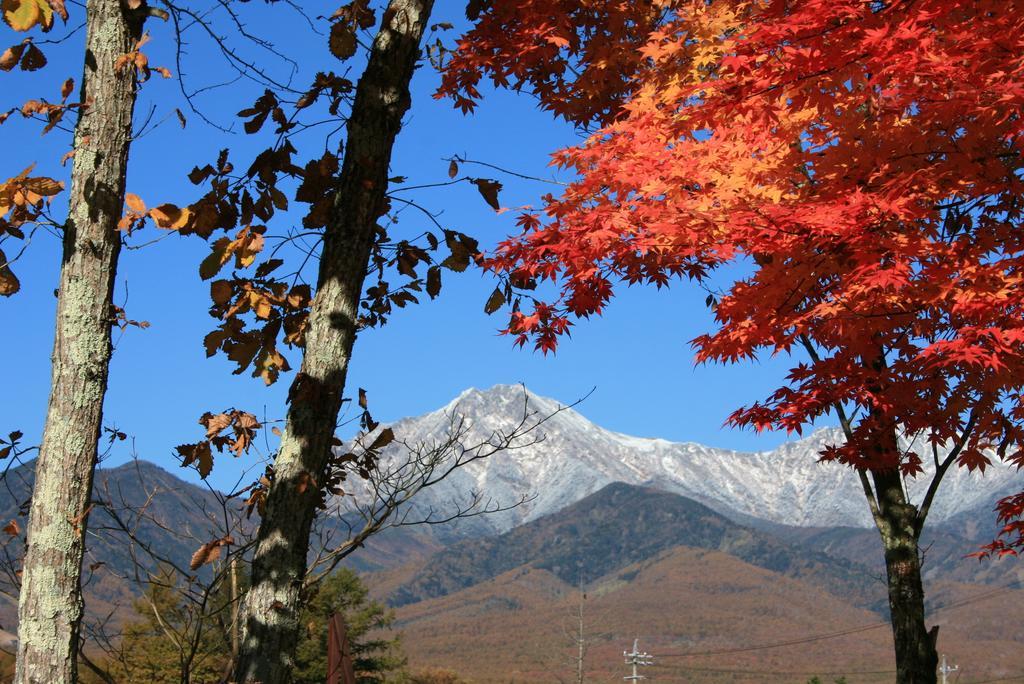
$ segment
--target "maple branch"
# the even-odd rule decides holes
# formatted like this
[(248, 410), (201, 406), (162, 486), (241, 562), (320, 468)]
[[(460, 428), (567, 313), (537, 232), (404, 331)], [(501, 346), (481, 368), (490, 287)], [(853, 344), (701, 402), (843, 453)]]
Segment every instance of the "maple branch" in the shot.
[[(869, 506), (873, 518), (878, 522), (880, 513), (879, 505), (873, 488), (864, 468), (855, 467), (856, 472)], [(854, 433), (852, 423), (840, 401), (836, 401), (832, 404), (838, 416), (846, 441), (851, 443)], [(813, 362), (820, 363), (821, 359), (811, 341), (806, 334), (801, 334), (799, 339)]]
[[(971, 413), (959, 439), (941, 463), (937, 463), (936, 471), (929, 485), (915, 520), (915, 533), (920, 534), (936, 493), (939, 485), (949, 467), (953, 464), (966, 444), (976, 424), (977, 419), (976, 409), (972, 409)], [(933, 449), (936, 447), (933, 442)]]

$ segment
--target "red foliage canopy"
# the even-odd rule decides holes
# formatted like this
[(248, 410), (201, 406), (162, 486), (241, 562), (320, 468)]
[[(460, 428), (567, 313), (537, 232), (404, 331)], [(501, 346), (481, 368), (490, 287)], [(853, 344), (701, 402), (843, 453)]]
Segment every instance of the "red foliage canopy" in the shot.
[(1024, 74), (1024, 2), (991, 0), (746, 0), (610, 3), (531, 0), (518, 3), (481, 3), (481, 15), (450, 64), (441, 91), (469, 109), (481, 77), (534, 91), (551, 110), (583, 126), (600, 125), (581, 145), (558, 152), (555, 161), (578, 175), (561, 197), (548, 197), (543, 215), (523, 215), (521, 233), (504, 242), (486, 264), (521, 287), (546, 279), (561, 285), (561, 299), (512, 313), (508, 331), (548, 351), (573, 318), (602, 312), (619, 282), (664, 284), (676, 276), (703, 279), (726, 263), (749, 263), (750, 276), (734, 281), (716, 302), (717, 329), (693, 341), (699, 362), (726, 362), (803, 347), (809, 360), (794, 366), (785, 384), (764, 401), (739, 409), (729, 418), (733, 425), (795, 430), (838, 407), (850, 417), (851, 439), (824, 455), (855, 466), (920, 471), (920, 455), (873, 450), (880, 429), (923, 437), (924, 444), (959, 447), (958, 464), (982, 470), (996, 454), (1024, 466), (1024, 310), (1024, 233), (1021, 225)]

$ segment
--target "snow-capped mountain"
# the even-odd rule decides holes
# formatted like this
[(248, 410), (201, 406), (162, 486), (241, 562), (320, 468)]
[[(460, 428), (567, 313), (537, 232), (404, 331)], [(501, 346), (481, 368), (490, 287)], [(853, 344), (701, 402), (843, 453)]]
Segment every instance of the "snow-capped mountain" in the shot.
[[(450, 509), (453, 501), (465, 501), (469, 492), (480, 492), (496, 504), (507, 505), (527, 496), (534, 497), (516, 508), (473, 519), (482, 531), (501, 532), (572, 504), (614, 481), (652, 486), (698, 500), (727, 515), (744, 516), (795, 526), (872, 526), (856, 474), (844, 465), (816, 462), (820, 448), (841, 438), (838, 428), (821, 428), (804, 439), (789, 441), (773, 451), (741, 452), (701, 445), (630, 436), (604, 429), (557, 401), (527, 393), (521, 386), (499, 385), (487, 390), (468, 389), (440, 410), (393, 424), (397, 438), (408, 443), (438, 442), (451, 430), (453, 416), (464, 419), (465, 428), (461, 443), (468, 446), (486, 440), (495, 430), (507, 433), (523, 420), (525, 404), (533, 421), (549, 416), (534, 432), (518, 442), (521, 446), (463, 466), (441, 483), (421, 492), (416, 499), (417, 508)], [(994, 496), (1022, 483), (1015, 470), (998, 464), (981, 476), (957, 468), (948, 472), (931, 510), (930, 521), (935, 523), (991, 500)], [(928, 478), (909, 479), (909, 490), (914, 501), (921, 500)], [(388, 457), (401, 458), (397, 448)]]

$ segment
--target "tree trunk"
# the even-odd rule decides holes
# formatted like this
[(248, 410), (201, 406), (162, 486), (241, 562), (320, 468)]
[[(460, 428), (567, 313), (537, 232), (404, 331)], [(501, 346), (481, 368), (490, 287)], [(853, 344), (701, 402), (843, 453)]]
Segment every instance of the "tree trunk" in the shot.
[(141, 27), (123, 14), (120, 0), (89, 0), (86, 10), (86, 49), (80, 101), (88, 103), (76, 125), (68, 220), (65, 225), (52, 366), (51, 392), (43, 438), (36, 467), (19, 604), (16, 684), (61, 684), (77, 681), (76, 656), (83, 605), (80, 587), (83, 544), (111, 353), (111, 306), (120, 241), (116, 226), (122, 211), (135, 96), (134, 77), (130, 71), (115, 72), (115, 59), (131, 50)]
[(409, 85), (420, 51), (420, 41), (434, 0), (392, 0), (385, 12), (382, 26), (374, 41), (366, 70), (359, 80), (349, 122), (345, 154), (331, 217), (324, 234), (317, 289), (311, 310), (302, 365), (290, 388), (287, 422), (274, 464), (275, 476), (260, 525), (252, 568), (252, 584), (242, 608), (243, 637), (235, 681), (274, 684), (290, 681), (299, 631), (300, 592), (305, 578), (309, 537), (317, 500), (316, 487), (307, 486), (309, 476), (322, 483), (345, 386), (346, 373), (355, 336), (358, 307), (379, 217), (384, 213), (392, 148), (411, 100)]
[(925, 625), (924, 595), (918, 541), (917, 508), (906, 500), (899, 471), (894, 469), (872, 473), (878, 504), (875, 518), (883, 543), (888, 582), (889, 602), (897, 668), (896, 684), (935, 684), (938, 659), (935, 643), (938, 626), (929, 632)]

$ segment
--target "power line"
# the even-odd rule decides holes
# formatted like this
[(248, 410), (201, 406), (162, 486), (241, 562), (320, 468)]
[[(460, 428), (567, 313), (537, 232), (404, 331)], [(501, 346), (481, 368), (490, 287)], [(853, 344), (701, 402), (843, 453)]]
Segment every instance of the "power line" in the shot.
[(830, 676), (856, 675), (860, 676), (879, 675), (891, 675), (896, 674), (897, 670), (854, 671), (848, 670), (826, 671), (782, 671), (760, 670), (747, 670), (720, 668), (694, 667), (683, 665), (677, 665), (657, 664), (652, 667), (659, 669), (668, 669), (687, 672), (715, 673), (728, 674), (742, 674), (772, 676), (813, 676), (817, 675)]
[[(771, 649), (832, 639), (891, 625), (889, 621), (880, 621), (875, 623), (833, 632), (785, 641), (752, 646), (683, 653), (671, 653), (659, 654), (659, 658), (682, 658), (732, 654)], [(1015, 588), (1023, 580), (1015, 580), (1009, 584), (973, 597), (940, 607), (932, 612), (940, 612), (954, 609), (983, 600)]]
[(937, 608), (934, 612), (940, 612), (957, 608), (986, 599), (992, 596), (997, 595), (1016, 588), (1016, 585), (1020, 585), (1023, 580), (1018, 579), (1013, 581), (1008, 584), (985, 593)]
[(680, 658), (731, 654), (778, 648), (830, 639), (879, 628), (891, 624), (887, 622), (880, 622), (840, 631), (786, 641), (752, 646), (713, 650), (699, 652), (673, 653), (660, 654), (659, 657), (666, 658)]
[(968, 684), (989, 684), (997, 682), (1024, 681), (1024, 673), (1016, 673), (1018, 674), (993, 679), (979, 680), (967, 683)]
[[(850, 670), (824, 671), (781, 671), (759, 670), (742, 670), (719, 668), (695, 667), (679, 665), (654, 664), (653, 668), (687, 672), (730, 674), (768, 676), (846, 676), (889, 676), (896, 673), (896, 670), (873, 671), (854, 671)], [(1024, 672), (1012, 675), (969, 682), (964, 684), (992, 684), (1004, 682), (1024, 682)]]

